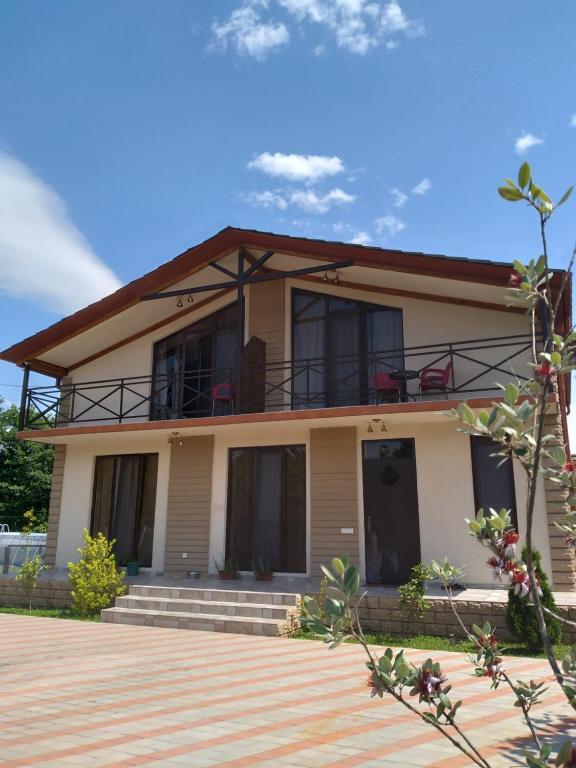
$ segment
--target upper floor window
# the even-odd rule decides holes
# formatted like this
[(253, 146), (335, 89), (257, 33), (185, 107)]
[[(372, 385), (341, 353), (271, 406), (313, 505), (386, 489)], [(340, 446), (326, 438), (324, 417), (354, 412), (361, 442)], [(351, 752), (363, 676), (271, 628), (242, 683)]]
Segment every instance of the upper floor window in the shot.
[(293, 401), (296, 408), (356, 405), (369, 402), (375, 375), (403, 368), (403, 323), (402, 310), (329, 295), (296, 290), (293, 294), (292, 314), (293, 374)]
[(238, 334), (237, 327), (237, 305), (231, 305), (183, 329), (154, 345), (154, 395), (152, 411), (152, 419), (189, 418), (211, 415), (213, 405), (212, 388), (218, 384), (229, 384), (234, 381), (237, 359)]

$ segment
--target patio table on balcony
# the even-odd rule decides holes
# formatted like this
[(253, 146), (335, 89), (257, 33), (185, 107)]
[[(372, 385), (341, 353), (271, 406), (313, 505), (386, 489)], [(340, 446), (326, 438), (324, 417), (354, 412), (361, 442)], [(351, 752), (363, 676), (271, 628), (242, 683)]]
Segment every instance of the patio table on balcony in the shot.
[(406, 402), (409, 398), (416, 402), (416, 398), (413, 394), (409, 394), (407, 390), (407, 381), (418, 379), (420, 375), (419, 370), (405, 369), (399, 369), (391, 372), (389, 375), (392, 380), (402, 382), (402, 400)]

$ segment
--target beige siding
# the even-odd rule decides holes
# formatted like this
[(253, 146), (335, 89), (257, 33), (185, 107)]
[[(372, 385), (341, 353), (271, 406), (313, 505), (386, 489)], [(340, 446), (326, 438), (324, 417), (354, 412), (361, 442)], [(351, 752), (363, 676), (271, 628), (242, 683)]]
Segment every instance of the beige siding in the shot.
[(266, 386), (267, 395), (266, 400), (266, 410), (280, 410), (284, 404), (283, 381), (287, 378), (287, 374), (279, 367), (274, 366), (283, 362), (285, 358), (285, 280), (279, 280), (253, 284), (250, 288), (249, 313), (248, 325), (249, 335), (258, 337), (266, 343), (266, 363), (267, 367)]
[[(545, 478), (544, 487), (548, 524), (552, 570), (551, 576), (554, 589), (558, 591), (572, 591), (576, 589), (576, 580), (574, 556), (572, 549), (567, 546), (564, 540), (564, 535), (555, 523), (562, 520), (567, 511), (565, 503), (566, 493), (556, 484)], [(557, 445), (563, 445), (562, 425), (559, 411), (547, 413), (546, 420), (545, 433), (557, 435)], [(556, 393), (557, 408), (561, 407)]]
[(47, 539), (45, 556), (45, 560), (47, 567), (54, 567), (56, 558), (56, 552), (58, 536), (60, 516), (63, 480), (66, 451), (66, 445), (56, 445), (54, 449), (54, 457), (50, 500), (47, 530)]
[[(316, 576), (320, 571), (320, 565), (329, 563), (332, 557), (346, 553), (354, 564), (359, 564), (357, 456), (356, 430), (352, 427), (340, 428), (312, 429), (310, 437), (311, 550), (311, 573)], [(341, 528), (353, 528), (354, 534), (341, 534)]]
[[(172, 444), (170, 462), (164, 571), (168, 574), (183, 574), (190, 570), (197, 570), (206, 574), (208, 568), (213, 445), (214, 441), (212, 436), (185, 438), (182, 445)], [(184, 552), (188, 553), (188, 558), (181, 558)]]

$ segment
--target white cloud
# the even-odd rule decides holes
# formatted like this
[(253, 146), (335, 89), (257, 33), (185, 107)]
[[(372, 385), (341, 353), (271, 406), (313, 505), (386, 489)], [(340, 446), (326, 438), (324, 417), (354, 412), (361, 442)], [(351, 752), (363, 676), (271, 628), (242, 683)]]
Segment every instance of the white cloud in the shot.
[(403, 192), (397, 188), (390, 189), (390, 194), (393, 198), (393, 203), (394, 207), (399, 208), (403, 207), (409, 197)]
[(255, 169), (273, 177), (283, 177), (291, 181), (302, 181), (311, 184), (323, 178), (341, 173), (345, 170), (344, 165), (339, 157), (335, 156), (331, 157), (314, 155), (285, 154), (277, 152), (273, 154), (266, 152), (261, 154), (248, 164), (248, 169)]
[(432, 186), (431, 181), (427, 178), (423, 178), (411, 191), (413, 195), (418, 195), (422, 196), (427, 194), (430, 190)]
[(256, 0), (247, 0), (244, 4), (234, 10), (225, 22), (212, 24), (213, 41), (212, 48), (225, 51), (229, 44), (233, 45), (239, 54), (250, 56), (259, 61), (265, 60), (269, 53), (289, 43), (290, 37), (289, 31), (285, 24), (274, 22), (263, 22), (258, 7), (267, 8), (267, 2), (260, 2)]
[(323, 45), (317, 45), (313, 50), (313, 52), (314, 56), (319, 57), (323, 56), (326, 52), (326, 47)]
[[(427, 31), (421, 22), (408, 19), (397, 0), (386, 2), (374, 0), (273, 0), (245, 0), (224, 22), (215, 22), (212, 26), (214, 41), (212, 47), (226, 49), (230, 41), (239, 53), (253, 56), (261, 61), (272, 51), (288, 43), (290, 39), (290, 32), (286, 24), (271, 15), (275, 10), (283, 10), (289, 19), (301, 26), (306, 23), (320, 26), (335, 39), (337, 46), (351, 53), (362, 55), (382, 44), (391, 49), (397, 46), (396, 38), (401, 35), (411, 38), (423, 36)], [(323, 51), (325, 45), (321, 44), (312, 49), (316, 55)], [(263, 19), (263, 11), (268, 12), (268, 18)]]
[(267, 208), (275, 208), (281, 210), (285, 210), (288, 206), (288, 202), (284, 196), (280, 193), (267, 190), (267, 191), (260, 192), (252, 191), (247, 193), (243, 193), (241, 197), (244, 201), (256, 206)]
[(327, 213), (334, 205), (349, 204), (355, 201), (355, 196), (349, 194), (338, 188), (336, 188), (323, 195), (319, 195), (313, 190), (296, 190), (290, 193), (290, 201), (303, 210), (312, 213)]
[(570, 123), (571, 127), (576, 127), (576, 114), (573, 114), (571, 117), (571, 121)]
[(542, 144), (543, 140), (537, 137), (530, 133), (525, 132), (519, 137), (515, 141), (515, 150), (517, 154), (522, 155), (526, 153), (531, 147)]
[(391, 237), (400, 232), (406, 228), (406, 224), (398, 218), (390, 214), (387, 214), (375, 220), (374, 224), (377, 232), (380, 234), (385, 234)]
[(350, 241), (352, 244), (367, 245), (371, 243), (372, 239), (370, 235), (364, 231), (358, 231)]
[(347, 222), (339, 221), (332, 225), (333, 231), (338, 235), (340, 239), (355, 244), (366, 245), (372, 242), (372, 237), (366, 232), (358, 229)]
[(97, 258), (89, 244), (75, 226), (69, 217), (64, 204), (55, 191), (40, 179), (25, 165), (13, 157), (0, 151), (0, 264), (0, 290), (12, 296), (36, 301), (43, 306), (60, 313), (69, 313), (118, 289), (121, 284), (112, 271)]
[(254, 206), (272, 209), (285, 210), (290, 205), (295, 206), (309, 213), (322, 214), (328, 212), (333, 206), (353, 203), (356, 198), (339, 188), (335, 188), (324, 194), (319, 194), (315, 191), (310, 189), (281, 190), (243, 193), (240, 198)]

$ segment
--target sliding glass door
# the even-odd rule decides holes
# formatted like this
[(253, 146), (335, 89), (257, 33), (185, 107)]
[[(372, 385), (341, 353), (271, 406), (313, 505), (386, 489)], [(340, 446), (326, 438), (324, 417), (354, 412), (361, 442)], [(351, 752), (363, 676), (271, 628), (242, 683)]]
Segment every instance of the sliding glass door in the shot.
[(251, 570), (258, 561), (275, 572), (306, 572), (306, 480), (305, 445), (230, 449), (226, 546), (227, 556), (235, 558), (241, 570)]
[(132, 454), (134, 455), (100, 456), (96, 458), (91, 525), (91, 536), (101, 531), (109, 540), (115, 540), (114, 550), (118, 563), (122, 564), (131, 559), (137, 560), (142, 567), (151, 567), (152, 556), (158, 458), (158, 454)]
[(237, 307), (233, 305), (211, 315), (155, 344), (154, 349), (154, 393), (151, 419), (191, 418), (212, 415), (211, 388), (216, 384), (233, 383), (237, 364)]
[(403, 332), (402, 311), (397, 308), (384, 307), (328, 295), (297, 290), (293, 293), (292, 316), (293, 364), (293, 408), (310, 408), (355, 405), (370, 402), (375, 374), (392, 372), (403, 367)]

